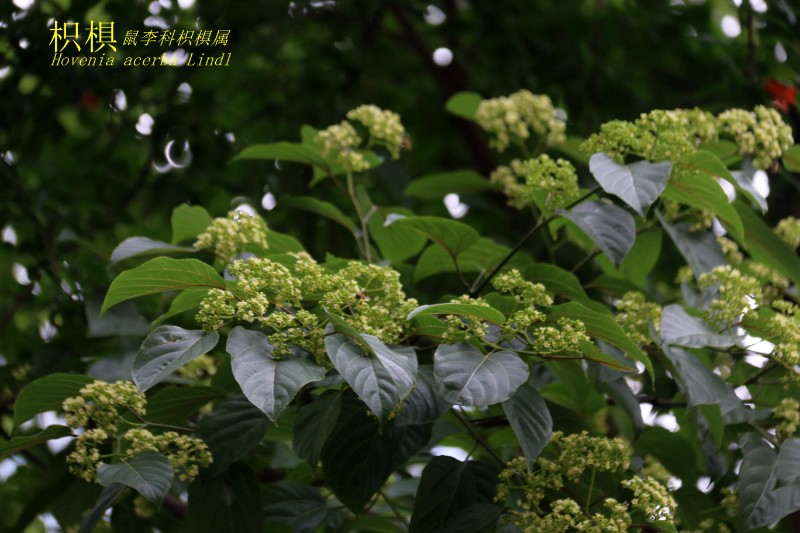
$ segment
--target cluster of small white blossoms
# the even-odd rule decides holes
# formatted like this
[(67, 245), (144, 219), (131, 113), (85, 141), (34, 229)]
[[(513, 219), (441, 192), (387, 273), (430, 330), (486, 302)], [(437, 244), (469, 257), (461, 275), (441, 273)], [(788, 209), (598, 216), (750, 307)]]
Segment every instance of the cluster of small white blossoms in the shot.
[(508, 198), (508, 204), (518, 209), (535, 204), (546, 213), (550, 213), (553, 209), (565, 207), (579, 195), (577, 174), (573, 165), (564, 159), (553, 159), (544, 154), (536, 158), (523, 161), (514, 159), (509, 166), (500, 166), (490, 175), (490, 181), (501, 189)]
[[(333, 163), (341, 166), (353, 172), (361, 172), (370, 169), (370, 163), (366, 158), (362, 150), (363, 140), (351, 122), (346, 120), (318, 132), (313, 141), (322, 147), (323, 156), (330, 159)], [(392, 158), (397, 159), (407, 137), (406, 131), (398, 114), (372, 105), (363, 105), (348, 112), (346, 118), (361, 123), (366, 127), (369, 133), (368, 147), (376, 144), (385, 146)]]
[(114, 383), (95, 381), (82, 388), (77, 396), (65, 399), (62, 405), (68, 426), (74, 429), (86, 429), (76, 438), (74, 450), (67, 457), (70, 471), (86, 481), (93, 482), (97, 480), (97, 469), (104, 458), (112, 457), (116, 454), (102, 455), (100, 449), (109, 442), (114, 442), (118, 448), (122, 444), (127, 445), (126, 452), (120, 457), (131, 457), (144, 450), (152, 450), (164, 454), (170, 461), (174, 470), (181, 472), (181, 479), (192, 479), (198, 475), (200, 468), (208, 466), (211, 462), (211, 454), (203, 441), (173, 432), (169, 432), (156, 436), (146, 429), (136, 428), (119, 435), (118, 424), (140, 424), (123, 421), (123, 416), (127, 411), (139, 420), (146, 414), (146, 400), (131, 381), (118, 381)]
[(779, 113), (774, 109), (763, 106), (756, 106), (753, 112), (742, 109), (731, 109), (721, 113), (718, 117), (718, 128), (721, 135), (729, 135), (738, 144), (740, 155), (753, 155), (753, 164), (755, 168), (763, 169), (767, 168), (787, 150), (793, 143), (791, 127), (785, 124)]
[(651, 323), (658, 331), (660, 327), (662, 307), (656, 303), (648, 301), (643, 293), (636, 291), (629, 291), (615, 304), (618, 311), (616, 318), (618, 322), (632, 341), (641, 346), (649, 345), (655, 343), (650, 334)]
[(565, 133), (566, 125), (558, 116), (550, 98), (545, 95), (536, 95), (527, 90), (521, 90), (507, 96), (483, 100), (476, 111), (475, 118), (480, 127), (494, 136), (489, 141), (490, 145), (501, 153), (512, 143), (523, 147), (532, 136), (547, 147), (563, 143), (566, 139)]
[(359, 122), (369, 129), (370, 138), (367, 145), (380, 144), (385, 146), (393, 159), (398, 159), (406, 137), (406, 131), (398, 114), (388, 110), (384, 110), (374, 105), (363, 105), (348, 112), (347, 119)]
[[(442, 335), (441, 340), (442, 344), (452, 344), (461, 341), (468, 341), (474, 338), (480, 340), (484, 338), (488, 332), (488, 325), (481, 320), (464, 316), (448, 315), (444, 319), (447, 326), (446, 330)], [(466, 304), (490, 307), (488, 303), (482, 298), (473, 298), (463, 295), (459, 297), (451, 300), (450, 303), (457, 304)]]
[(627, 480), (622, 481), (622, 485), (634, 493), (634, 497), (631, 501), (632, 507), (640, 509), (650, 521), (671, 520), (674, 516), (677, 505), (667, 487), (652, 478), (643, 478), (635, 476)]
[(762, 303), (763, 295), (761, 284), (757, 278), (745, 275), (730, 265), (717, 266), (710, 271), (701, 275), (698, 279), (698, 285), (702, 290), (716, 288), (716, 293), (711, 303), (704, 313), (707, 318), (721, 323), (725, 325), (731, 325), (754, 310), (757, 304)]
[(226, 262), (242, 252), (247, 245), (252, 245), (261, 249), (267, 249), (267, 224), (259, 215), (251, 215), (245, 212), (235, 210), (228, 213), (227, 218), (217, 217), (197, 238), (193, 248), (200, 249), (213, 248), (215, 254)]
[(774, 232), (785, 242), (790, 245), (794, 249), (800, 248), (800, 219), (790, 216), (778, 222)]
[(780, 421), (775, 428), (777, 439), (782, 442), (791, 437), (795, 434), (800, 426), (800, 402), (793, 398), (784, 398), (772, 411), (773, 416)]
[(786, 301), (779, 300), (772, 303), (777, 312), (769, 321), (768, 326), (771, 340), (775, 346), (772, 353), (772, 357), (790, 372), (790, 377), (798, 377), (794, 367), (800, 364), (800, 307)]

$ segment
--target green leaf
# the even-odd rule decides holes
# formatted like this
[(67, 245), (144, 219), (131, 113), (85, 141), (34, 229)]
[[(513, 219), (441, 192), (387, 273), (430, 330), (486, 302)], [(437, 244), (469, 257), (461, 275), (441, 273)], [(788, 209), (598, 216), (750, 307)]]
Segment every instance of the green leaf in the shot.
[(145, 237), (130, 237), (121, 242), (113, 251), (109, 260), (113, 264), (135, 256), (148, 255), (157, 255), (173, 253), (196, 253), (195, 249), (191, 247), (175, 246), (164, 242), (158, 241)]
[(382, 257), (389, 260), (393, 263), (401, 263), (418, 254), (426, 244), (426, 239), (415, 230), (395, 225), (394, 221), (413, 215), (412, 211), (402, 208), (380, 208), (369, 218), (368, 227), (370, 235), (377, 245)]
[(719, 334), (701, 319), (691, 316), (679, 304), (672, 304), (663, 308), (660, 331), (663, 341), (668, 344), (696, 348), (708, 347), (723, 348), (734, 346), (742, 338), (732, 335)]
[(736, 239), (741, 240), (744, 234), (742, 221), (736, 211), (730, 204), (726, 195), (716, 178), (721, 177), (731, 182), (735, 181), (726, 167), (716, 156), (709, 152), (699, 150), (682, 158), (679, 164), (680, 172), (674, 173), (662, 195), (665, 198), (686, 205), (710, 212), (717, 216)]
[[(499, 264), (509, 252), (509, 248), (486, 238), (479, 238), (476, 242), (463, 251), (457, 258), (458, 269), (462, 272), (478, 272), (487, 273)], [(445, 249), (436, 245), (430, 245), (418, 259), (415, 267), (414, 278), (417, 282), (434, 275), (442, 273), (456, 273), (456, 263)], [(523, 269), (532, 262), (530, 256), (523, 252), (517, 252), (507, 264), (506, 268), (514, 268)]]
[(637, 237), (630, 251), (617, 269), (604, 257), (597, 258), (597, 262), (606, 274), (623, 278), (632, 282), (640, 288), (647, 288), (647, 279), (657, 263), (660, 255), (663, 232), (659, 230), (642, 232)]
[(260, 144), (252, 145), (245, 148), (230, 161), (237, 162), (243, 160), (276, 160), (289, 161), (318, 167), (322, 169), (327, 170), (329, 166), (326, 160), (315, 145), (308, 143), (276, 142), (277, 143)]
[(474, 504), (459, 511), (456, 515), (451, 518), (439, 529), (439, 533), (480, 533), (492, 530), (492, 526), (496, 524), (503, 511), (501, 507), (491, 504)]
[(532, 471), (534, 465), (542, 450), (549, 441), (553, 430), (553, 422), (545, 401), (535, 388), (533, 381), (529, 380), (518, 388), (511, 398), (501, 404), (511, 427), (519, 442), (527, 461), (528, 470)]
[(264, 518), (258, 480), (250, 469), (240, 463), (236, 463), (223, 475), (199, 479), (189, 485), (188, 519), (194, 533), (218, 533), (225, 532), (248, 533), (262, 533), (264, 529)]
[(429, 200), (439, 199), (451, 193), (464, 194), (479, 192), (494, 188), (488, 180), (473, 170), (465, 169), (426, 175), (412, 181), (406, 188), (404, 192), (405, 196)]
[(343, 213), (332, 203), (309, 196), (282, 196), (281, 203), (287, 207), (300, 209), (314, 213), (334, 221), (343, 226), (352, 232), (355, 231), (355, 224), (352, 219), (348, 217)]
[(165, 257), (160, 257), (151, 260), (133, 269), (121, 273), (111, 284), (101, 308), (101, 314), (115, 304), (137, 297), (172, 290), (181, 290), (202, 287), (225, 289), (225, 282), (212, 267), (196, 259), (185, 259), (177, 260)]
[(62, 425), (51, 425), (46, 428), (32, 435), (18, 436), (12, 438), (4, 442), (0, 442), (0, 459), (2, 459), (51, 440), (73, 435), (71, 429)]
[(211, 466), (211, 470), (214, 474), (225, 471), (232, 463), (244, 457), (260, 443), (270, 425), (269, 421), (259, 409), (242, 396), (235, 396), (224, 401), (217, 405), (214, 410), (202, 417), (197, 427), (197, 433), (206, 443), (212, 453), (214, 461)]
[(213, 223), (213, 219), (203, 207), (197, 206), (191, 206), (187, 204), (182, 204), (173, 210), (171, 217), (172, 237), (171, 242), (174, 244), (189, 240), (195, 241), (197, 236)]
[(270, 420), (275, 421), (281, 413), (289, 404), (302, 387), (309, 383), (323, 379), (325, 374), (324, 369), (304, 360), (294, 357), (277, 360), (272, 357), (272, 346), (268, 343), (266, 335), (237, 326), (229, 333), (226, 350), (231, 356), (231, 364), (234, 376), (248, 400), (265, 413)]
[(330, 511), (327, 506), (325, 500), (320, 494), (318, 489), (304, 484), (283, 482), (267, 484), (262, 490), (261, 497), (264, 504), (264, 512), (267, 524), (265, 531), (269, 531), (269, 524), (289, 524), (296, 533), (311, 533), (324, 522)]
[(292, 447), (296, 454), (312, 467), (317, 465), (323, 447), (335, 426), (341, 410), (342, 395), (340, 391), (327, 391), (308, 404), (299, 409), (294, 425), (293, 443)]
[(738, 145), (734, 142), (726, 140), (706, 142), (700, 144), (699, 149), (709, 152), (716, 156), (725, 165), (729, 167), (739, 162), (742, 158), (740, 154)]
[(452, 114), (465, 119), (475, 121), (475, 114), (479, 106), (483, 99), (479, 93), (463, 91), (455, 94), (448, 99), (444, 108)]
[(628, 165), (620, 165), (604, 153), (597, 153), (592, 156), (589, 163), (590, 171), (597, 181), (605, 191), (618, 197), (643, 217), (648, 209), (658, 198), (667, 185), (672, 169), (672, 163), (668, 162), (653, 163), (646, 161), (642, 161)]
[(442, 304), (424, 305), (416, 308), (408, 315), (407, 321), (417, 316), (434, 315), (457, 315), (490, 322), (500, 326), (505, 322), (505, 317), (500, 311), (488, 306), (473, 304), (465, 304), (443, 303)]
[(444, 398), (452, 404), (483, 407), (502, 402), (510, 398), (514, 393), (528, 378), (529, 370), (528, 366), (516, 353), (509, 351), (496, 352), (486, 356), (471, 344), (459, 343), (452, 345), (440, 345), (434, 355), (434, 373), (438, 384), (444, 391)]
[(695, 356), (689, 352), (680, 348), (663, 345), (662, 350), (673, 365), (685, 385), (689, 406), (715, 404), (722, 404), (728, 395), (730, 390), (722, 379), (710, 370)]
[(295, 238), (290, 235), (274, 231), (269, 229), (267, 237), (269, 247), (267, 250), (267, 255), (301, 252), (305, 250), (302, 244)]
[(800, 260), (794, 250), (785, 242), (775, 235), (771, 227), (748, 206), (741, 199), (737, 199), (733, 204), (745, 226), (745, 238), (742, 242), (753, 259), (774, 269), (797, 285), (800, 285)]
[(532, 282), (543, 284), (548, 290), (568, 299), (577, 301), (590, 306), (591, 300), (585, 292), (578, 278), (573, 274), (555, 265), (547, 263), (538, 263), (529, 267), (525, 271), (525, 278)]
[(33, 381), (24, 387), (17, 396), (14, 406), (14, 425), (18, 426), (41, 412), (61, 410), (61, 405), (66, 398), (78, 395), (80, 389), (94, 381), (90, 376), (75, 374), (55, 373)]
[(195, 289), (187, 289), (182, 291), (173, 299), (167, 312), (163, 314), (153, 321), (154, 326), (161, 324), (166, 320), (172, 317), (187, 311), (198, 308), (208, 293), (209, 289), (205, 288), (199, 288)]
[(717, 266), (728, 264), (727, 260), (714, 234), (710, 231), (699, 233), (694, 233), (689, 230), (689, 224), (683, 223), (671, 225), (657, 211), (657, 216), (661, 225), (670, 236), (673, 242), (692, 270), (695, 276), (708, 272)]
[(104, 488), (93, 507), (87, 512), (80, 524), (78, 533), (93, 533), (97, 524), (103, 517), (107, 510), (111, 508), (120, 497), (125, 493), (126, 489), (125, 485), (119, 483), (115, 483)]
[(673, 523), (669, 521), (663, 520), (656, 521), (648, 521), (647, 524), (648, 527), (662, 533), (678, 533), (678, 531)]
[(404, 402), (403, 409), (395, 419), (395, 424), (399, 426), (432, 423), (449, 410), (451, 405), (437, 394), (437, 386), (432, 365), (420, 365), (418, 369), (418, 379), (416, 385)]
[(342, 410), (334, 430), (323, 447), (321, 456), (325, 478), (339, 500), (355, 513), (360, 513), (366, 504), (394, 470), (425, 446), (430, 438), (431, 425), (414, 425), (399, 427), (388, 425), (381, 430), (380, 423), (366, 411), (362, 402), (349, 393), (342, 398)]
[(151, 332), (143, 343), (133, 362), (132, 374), (133, 380), (142, 393), (163, 380), (180, 367), (213, 349), (217, 344), (219, 337), (217, 332), (206, 333), (201, 330), (187, 330), (174, 326), (160, 326)]
[(476, 230), (466, 224), (445, 218), (425, 216), (426, 217), (410, 217), (398, 220), (392, 224), (414, 229), (444, 249), (450, 257), (455, 258), (478, 240), (479, 236)]
[(618, 266), (630, 250), (636, 240), (636, 226), (633, 217), (626, 211), (616, 206), (597, 201), (587, 201), (580, 204), (568, 212), (560, 209), (555, 212), (574, 223), (591, 238), (594, 243)]
[(782, 160), (784, 164), (785, 168), (791, 172), (800, 172), (800, 145), (796, 144), (787, 149), (782, 155)]
[(752, 165), (752, 158), (749, 157), (745, 159), (743, 167), (741, 171), (735, 171), (731, 173), (740, 190), (744, 191), (759, 207), (764, 214), (768, 209), (767, 199), (756, 189), (753, 180), (755, 175), (758, 170)]
[(174, 475), (170, 462), (165, 456), (153, 451), (143, 451), (131, 458), (122, 458), (118, 464), (101, 464), (97, 470), (98, 482), (106, 487), (114, 483), (120, 483), (132, 488), (144, 497), (157, 505), (161, 502), (171, 486)]
[(404, 355), (387, 347), (378, 338), (364, 333), (362, 337), (374, 351), (374, 355), (367, 355), (361, 347), (353, 341), (341, 335), (337, 334), (326, 337), (325, 342), (327, 353), (337, 370), (359, 397), (378, 418), (382, 422), (388, 421), (389, 416), (409, 394), (416, 383), (417, 365), (416, 357)]
[(481, 461), (468, 461), (462, 462), (447, 456), (439, 456), (432, 459), (423, 471), (416, 497), (408, 533), (429, 533), (438, 532), (452, 517), (457, 517), (466, 509), (475, 504), (487, 504), (492, 501), (497, 475), (496, 471)]
[(213, 401), (228, 397), (223, 389), (217, 387), (201, 386), (181, 387), (169, 386), (161, 389), (148, 399), (146, 417), (149, 422), (172, 425), (185, 425), (188, 418), (196, 413), (203, 406)]
[(632, 359), (643, 363), (649, 374), (654, 377), (652, 363), (647, 355), (635, 344), (631, 341), (610, 313), (603, 313), (589, 308), (577, 302), (570, 302), (565, 304), (551, 307), (545, 311), (549, 320), (555, 322), (561, 318), (570, 318), (582, 321), (586, 327), (587, 334), (593, 337), (604, 341), (622, 350)]

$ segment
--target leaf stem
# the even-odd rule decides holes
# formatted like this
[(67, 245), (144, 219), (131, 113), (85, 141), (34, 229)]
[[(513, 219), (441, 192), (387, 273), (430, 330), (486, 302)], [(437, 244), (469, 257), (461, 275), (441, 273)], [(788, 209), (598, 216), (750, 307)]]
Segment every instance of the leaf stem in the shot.
[(483, 437), (473, 428), (468, 419), (464, 417), (456, 409), (451, 409), (451, 411), (454, 415), (464, 426), (477, 443), (480, 444), (500, 467), (505, 467), (505, 462), (494, 451)]
[(347, 171), (347, 191), (354, 206), (360, 222), (363, 244), (362, 252), (363, 252), (368, 262), (372, 261), (366, 217), (362, 213), (359, 203), (356, 197), (354, 183), (354, 179), (352, 170), (348, 168)]

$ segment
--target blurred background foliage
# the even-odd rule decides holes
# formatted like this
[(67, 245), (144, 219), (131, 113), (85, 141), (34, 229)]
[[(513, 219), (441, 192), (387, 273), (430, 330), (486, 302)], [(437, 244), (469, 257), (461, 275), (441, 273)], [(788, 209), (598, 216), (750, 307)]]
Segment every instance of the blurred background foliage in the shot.
[[(568, 135), (586, 137), (609, 119), (631, 119), (651, 109), (699, 106), (711, 111), (769, 103), (774, 97), (763, 86), (770, 78), (792, 87), (798, 80), (800, 53), (797, 14), (787, 1), (671, 0), (667, 1), (593, 0), (294, 1), (258, 0), (234, 3), (214, 1), (12, 0), (0, 4), (0, 225), (4, 231), (0, 250), (0, 414), (8, 414), (16, 391), (30, 379), (57, 371), (110, 372), (108, 361), (135, 352), (147, 325), (120, 331), (113, 319), (97, 320), (98, 304), (119, 267), (108, 266), (110, 251), (131, 234), (169, 241), (169, 214), (180, 203), (202, 204), (216, 217), (245, 202), (262, 212), (271, 228), (296, 236), (314, 256), (354, 256), (352, 236), (316, 217), (281, 207), (282, 195), (306, 193), (311, 171), (305, 166), (257, 161), (228, 164), (242, 148), (255, 143), (300, 139), (300, 124), (321, 128), (341, 120), (349, 109), (366, 102), (401, 113), (414, 148), (398, 162), (386, 162), (375, 174), (377, 203), (405, 206), (421, 214), (448, 215), (442, 202), (414, 202), (401, 194), (410, 180), (427, 173), (471, 167), (486, 175), (502, 160), (488, 150), (482, 131), (444, 111), (446, 100), (464, 89), (492, 98), (524, 88), (549, 96), (568, 116)], [(124, 54), (159, 54), (168, 48), (119, 47), (114, 67), (52, 67), (51, 21), (114, 20), (119, 43), (127, 30), (163, 26), (179, 29), (230, 29), (230, 43), (216, 52), (231, 52), (230, 68), (123, 67)], [(470, 209), (465, 220), (486, 236), (510, 245), (531, 226), (524, 215), (506, 208), (502, 195), (463, 196)], [(800, 214), (796, 176), (772, 175), (769, 221)], [(345, 198), (326, 181), (313, 193), (336, 202)], [(797, 107), (788, 106), (786, 118), (798, 132)]]

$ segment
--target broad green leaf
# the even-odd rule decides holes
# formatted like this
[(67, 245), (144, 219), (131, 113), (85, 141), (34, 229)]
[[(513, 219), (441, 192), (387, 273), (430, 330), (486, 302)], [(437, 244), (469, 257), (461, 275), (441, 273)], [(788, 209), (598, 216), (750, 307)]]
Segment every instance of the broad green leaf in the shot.
[(101, 310), (101, 314), (115, 304), (137, 297), (172, 290), (182, 290), (203, 287), (225, 289), (225, 282), (212, 267), (196, 259), (185, 259), (177, 260), (165, 257), (160, 257), (151, 260), (133, 269), (123, 272), (112, 282), (104, 300)]
[(142, 393), (146, 391), (167, 377), (177, 369), (196, 358), (212, 350), (216, 345), (219, 339), (219, 334), (215, 331), (207, 333), (201, 330), (188, 330), (175, 326), (160, 326), (151, 332), (143, 343), (133, 362), (132, 379)]
[(18, 426), (41, 412), (61, 410), (62, 402), (69, 397), (76, 396), (83, 387), (94, 381), (91, 377), (80, 374), (73, 374), (55, 373), (33, 381), (24, 387), (17, 396), (14, 406), (14, 425)]
[(590, 299), (586, 293), (577, 277), (573, 274), (555, 265), (548, 263), (538, 263), (528, 267), (525, 271), (525, 278), (531, 282), (543, 284), (548, 290), (562, 297), (589, 305)]
[(197, 433), (206, 443), (212, 453), (214, 461), (211, 466), (211, 470), (214, 474), (225, 471), (230, 464), (244, 457), (260, 443), (270, 425), (269, 421), (260, 410), (242, 396), (235, 396), (224, 401), (217, 405), (214, 410), (202, 417), (197, 427)]
[(364, 333), (362, 337), (373, 350), (374, 355), (369, 355), (355, 342), (340, 334), (326, 336), (325, 343), (327, 353), (337, 370), (354, 391), (381, 422), (385, 422), (401, 402), (409, 395), (417, 380), (417, 359), (395, 351), (383, 344), (378, 338)]
[(146, 417), (149, 422), (172, 425), (185, 425), (188, 418), (195, 414), (203, 406), (213, 401), (226, 398), (228, 394), (222, 389), (217, 387), (201, 386), (181, 387), (169, 386), (161, 389), (148, 399)]
[(591, 157), (589, 165), (591, 173), (605, 191), (618, 197), (643, 217), (648, 209), (658, 198), (666, 186), (672, 169), (672, 163), (668, 162), (653, 163), (646, 161), (642, 161), (628, 165), (622, 165), (616, 162), (604, 153), (597, 153)]
[(729, 395), (730, 390), (723, 380), (706, 367), (696, 356), (687, 351), (677, 347), (664, 345), (661, 349), (674, 366), (685, 387), (689, 406), (713, 404), (722, 404)]
[(485, 355), (472, 345), (465, 343), (458, 343), (453, 345), (439, 345), (434, 356), (434, 373), (437, 382), (444, 392), (444, 398), (449, 402), (456, 405), (486, 407), (509, 399), (520, 386), (527, 380), (529, 373), (528, 365), (513, 351), (503, 351)]
[(405, 189), (404, 196), (430, 200), (439, 199), (451, 193), (460, 194), (465, 194), (487, 190), (494, 188), (487, 179), (473, 170), (457, 170), (422, 176), (412, 181)]
[(744, 456), (739, 473), (739, 496), (741, 517), (746, 529), (767, 525), (773, 521), (773, 515), (778, 514), (779, 503), (768, 497), (774, 488), (777, 481), (776, 469), (777, 465), (777, 455), (775, 451), (764, 443), (759, 436), (751, 434), (744, 448)]
[(144, 237), (130, 237), (121, 242), (113, 251), (109, 260), (113, 264), (135, 256), (148, 255), (160, 255), (172, 253), (196, 253), (195, 249), (191, 247), (178, 246)]
[(393, 224), (414, 229), (447, 251), (448, 255), (455, 258), (478, 240), (479, 235), (471, 226), (449, 219), (438, 217), (424, 216), (426, 217), (409, 217), (395, 221)]
[(740, 190), (744, 191), (759, 207), (764, 214), (768, 209), (767, 199), (761, 194), (755, 186), (753, 181), (755, 175), (758, 170), (752, 165), (752, 158), (749, 157), (745, 159), (742, 170), (731, 173)]
[(284, 482), (266, 484), (261, 493), (263, 503), (268, 532), (270, 524), (289, 524), (294, 532), (301, 533), (311, 533), (324, 522), (330, 512), (324, 499), (317, 488), (304, 484)]
[(289, 161), (318, 167), (327, 170), (329, 166), (326, 160), (322, 155), (320, 151), (315, 145), (308, 143), (276, 142), (277, 143), (261, 144), (252, 145), (245, 148), (230, 161), (233, 162), (252, 159), (276, 160)]
[(546, 404), (531, 380), (520, 386), (511, 398), (503, 402), (502, 406), (511, 427), (518, 440), (526, 458), (529, 471), (532, 471), (535, 462), (542, 450), (549, 441), (553, 428), (553, 422)]
[(153, 325), (158, 325), (170, 318), (179, 314), (198, 308), (208, 293), (209, 288), (199, 288), (195, 289), (187, 289), (182, 291), (173, 299), (167, 312), (163, 314), (153, 321)]
[(334, 429), (324, 446), (321, 455), (326, 480), (338, 499), (355, 513), (360, 513), (376, 491), (381, 487), (392, 472), (426, 445), (431, 435), (431, 425), (415, 425), (396, 427), (389, 424), (382, 428), (378, 420), (369, 414), (360, 400), (351, 394), (345, 394), (342, 399), (342, 410)]
[(699, 149), (712, 153), (718, 158), (728, 167), (730, 167), (743, 159), (740, 154), (738, 145), (734, 142), (726, 140), (720, 140), (718, 141), (705, 142), (700, 144)]
[(99, 314), (101, 303), (100, 299), (89, 298), (86, 300), (85, 313), (88, 324), (86, 336), (90, 338), (121, 337), (133, 336), (138, 337), (145, 335), (150, 331), (150, 324), (139, 312), (134, 302), (127, 302), (120, 304), (109, 310), (101, 316)]
[(371, 533), (406, 533), (408, 529), (404, 526), (398, 525), (401, 523), (397, 518), (379, 515), (361, 514), (352, 522), (351, 526), (354, 531), (368, 531)]
[(633, 245), (636, 238), (636, 226), (633, 217), (625, 210), (613, 205), (597, 201), (587, 201), (580, 204), (568, 212), (563, 210), (556, 210), (557, 213), (575, 223), (618, 267)]
[(340, 211), (338, 207), (331, 203), (311, 196), (283, 196), (281, 199), (282, 205), (292, 208), (300, 209), (318, 214), (340, 224), (352, 232), (355, 231), (355, 224), (353, 220)]
[(423, 471), (416, 497), (408, 533), (429, 533), (438, 532), (451, 518), (459, 516), (464, 509), (476, 504), (488, 504), (492, 501), (497, 474), (495, 470), (481, 461), (468, 461), (462, 462), (447, 456), (439, 456), (432, 459)]
[(584, 323), (588, 335), (606, 342), (624, 351), (631, 359), (643, 363), (649, 374), (654, 376), (652, 363), (647, 355), (635, 344), (628, 337), (610, 313), (603, 313), (587, 307), (577, 302), (571, 302), (551, 307), (545, 311), (548, 319), (555, 322), (561, 318), (570, 318), (579, 320)]
[(176, 244), (189, 240), (195, 241), (197, 236), (213, 223), (213, 219), (203, 207), (197, 206), (191, 206), (187, 204), (182, 204), (173, 210), (171, 217), (172, 236), (171, 243)]
[(366, 338), (343, 318), (335, 314), (328, 312), (328, 310), (323, 308), (327, 317), (330, 321), (330, 326), (334, 332), (343, 334), (357, 342), (361, 348), (370, 355), (374, 355), (374, 351)]
[(665, 520), (658, 520), (656, 521), (648, 521), (647, 526), (661, 533), (678, 533), (678, 531), (673, 523), (669, 521)]
[[(629, 366), (629, 362), (625, 357), (616, 358), (606, 353), (592, 342), (582, 340), (580, 343), (581, 350), (586, 360), (592, 361), (613, 370), (629, 373), (638, 373), (637, 368)], [(613, 350), (613, 347), (608, 347)]]
[(126, 493), (126, 486), (120, 483), (114, 483), (105, 487), (94, 505), (86, 514), (80, 524), (78, 533), (91, 533), (95, 531), (95, 527), (109, 509), (115, 504), (118, 499)]
[(305, 249), (301, 243), (294, 237), (290, 235), (274, 231), (270, 229), (267, 234), (268, 248), (266, 251), (267, 255), (278, 254), (284, 254), (304, 251)]
[(399, 426), (432, 423), (449, 410), (451, 405), (437, 394), (437, 386), (432, 365), (420, 365), (418, 369), (418, 379), (416, 385), (404, 402), (403, 408), (395, 419), (395, 424)]
[(744, 224), (745, 230), (745, 238), (742, 242), (753, 259), (774, 269), (794, 283), (800, 286), (800, 260), (794, 250), (785, 242), (775, 235), (771, 227), (748, 206), (740, 198), (733, 203)]
[(424, 247), (426, 243), (426, 238), (413, 229), (395, 225), (394, 221), (413, 215), (412, 211), (402, 208), (380, 208), (369, 218), (368, 227), (370, 235), (377, 245), (382, 257), (394, 263), (401, 263), (418, 254)]
[(264, 517), (258, 480), (250, 469), (240, 463), (235, 463), (225, 474), (196, 480), (189, 485), (188, 519), (194, 533), (218, 533), (225, 532), (248, 533), (264, 533)]
[(418, 307), (409, 314), (407, 319), (410, 320), (417, 316), (434, 315), (457, 315), (490, 322), (501, 326), (505, 320), (504, 315), (499, 311), (489, 306), (473, 304), (442, 303), (442, 304), (425, 305)]
[(481, 533), (492, 530), (492, 526), (496, 524), (503, 510), (500, 506), (492, 504), (475, 504), (460, 510), (456, 515), (452, 517), (439, 529), (439, 533)]
[(800, 145), (796, 144), (792, 146), (782, 154), (782, 160), (784, 164), (785, 168), (791, 172), (800, 172)]
[(718, 158), (709, 152), (699, 150), (682, 158), (662, 195), (665, 198), (686, 205), (710, 212), (717, 216), (736, 239), (741, 240), (744, 234), (742, 221), (736, 211), (730, 204), (727, 196), (715, 178), (720, 177), (733, 182), (734, 180), (727, 168)]
[(475, 114), (483, 98), (479, 93), (463, 91), (455, 94), (449, 98), (445, 105), (445, 109), (452, 114), (465, 119), (475, 121)]
[(231, 356), (231, 364), (234, 376), (247, 398), (274, 422), (280, 414), (289, 404), (302, 387), (309, 383), (323, 379), (325, 374), (324, 369), (294, 356), (279, 360), (272, 357), (272, 346), (268, 343), (266, 335), (237, 326), (229, 333), (226, 350)]
[(646, 288), (647, 278), (657, 263), (660, 255), (663, 232), (659, 230), (641, 232), (637, 237), (633, 246), (617, 270), (605, 256), (598, 257), (596, 261), (606, 274), (624, 278), (634, 283), (641, 288)]
[(727, 260), (714, 234), (709, 231), (698, 233), (694, 233), (689, 230), (689, 224), (683, 223), (671, 225), (657, 211), (657, 216), (661, 225), (670, 236), (673, 242), (692, 270), (695, 276), (708, 272), (717, 266), (728, 264)]
[(170, 462), (165, 456), (153, 451), (143, 451), (131, 458), (121, 458), (118, 464), (102, 464), (97, 468), (98, 483), (106, 487), (114, 483), (120, 483), (132, 488), (144, 497), (157, 505), (161, 502), (171, 486), (174, 475)]
[[(462, 273), (469, 272), (478, 272), (482, 275), (486, 274), (502, 261), (511, 250), (507, 247), (486, 238), (480, 238), (456, 257), (458, 268)], [(414, 278), (417, 282), (431, 276), (443, 273), (456, 273), (456, 264), (446, 250), (436, 245), (432, 245), (425, 249), (417, 261), (414, 273)], [(532, 262), (530, 256), (523, 252), (517, 252), (506, 265), (506, 268), (514, 268), (523, 269)]]
[(294, 424), (293, 443), (292, 447), (297, 455), (313, 467), (317, 466), (322, 448), (336, 425), (341, 409), (342, 395), (340, 391), (327, 391), (308, 404), (300, 408)]
[(0, 442), (0, 459), (2, 459), (51, 440), (74, 435), (68, 427), (61, 425), (51, 425), (46, 428), (34, 434), (14, 437), (4, 442)]
[(660, 331), (663, 341), (668, 344), (694, 348), (710, 347), (723, 348), (734, 346), (742, 338), (734, 335), (719, 334), (701, 319), (691, 316), (679, 304), (672, 304), (663, 308)]

